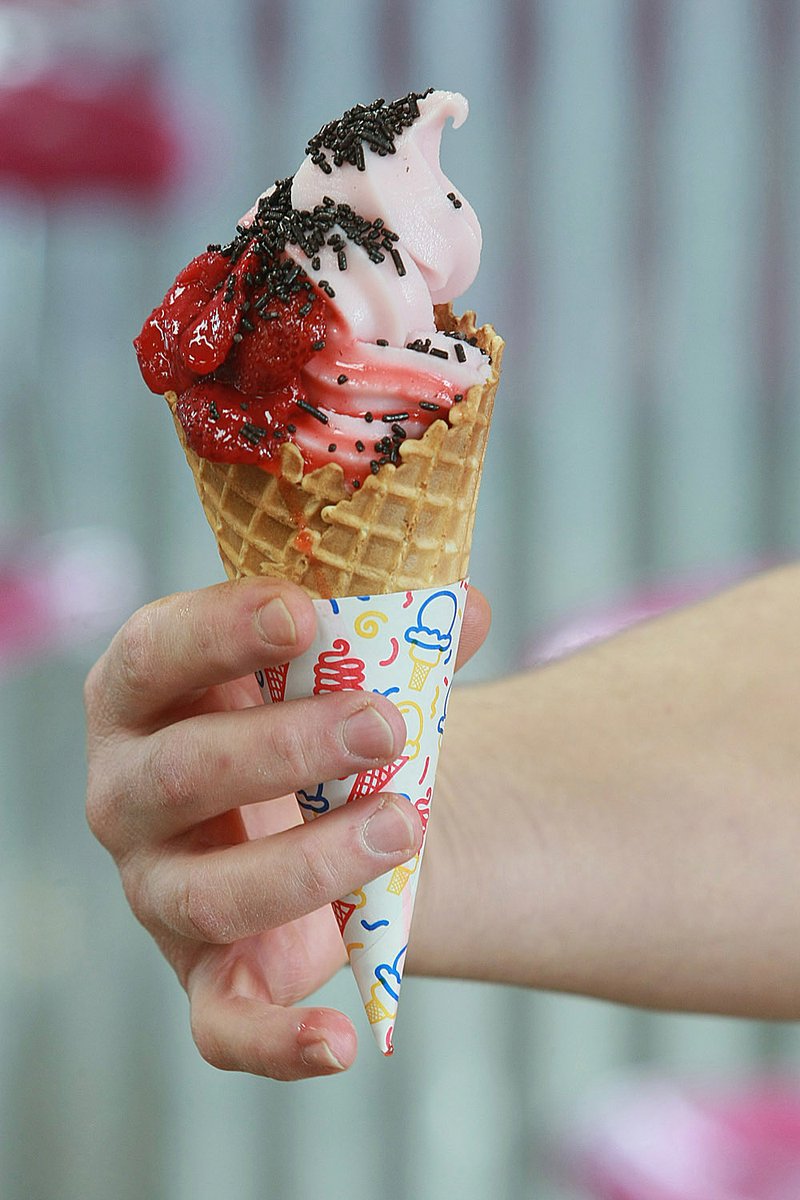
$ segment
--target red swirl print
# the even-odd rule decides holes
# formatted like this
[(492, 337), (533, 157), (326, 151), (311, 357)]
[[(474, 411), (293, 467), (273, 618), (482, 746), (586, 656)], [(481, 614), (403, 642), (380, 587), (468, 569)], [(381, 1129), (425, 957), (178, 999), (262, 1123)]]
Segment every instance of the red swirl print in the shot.
[(314, 695), (343, 690), (362, 690), (365, 677), (363, 660), (355, 657), (348, 657), (351, 649), (349, 642), (340, 638), (334, 641), (331, 650), (321, 652), (314, 666)]
[(397, 657), (399, 652), (399, 645), (396, 638), (391, 637), (390, 642), (392, 649), (390, 656), (383, 660), (379, 660), (379, 666), (383, 667), (392, 665)]
[(423, 827), (423, 832), (426, 832), (430, 813), (430, 804), (432, 796), (432, 788), (428, 787), (425, 796), (415, 801), (415, 806), (420, 816)]

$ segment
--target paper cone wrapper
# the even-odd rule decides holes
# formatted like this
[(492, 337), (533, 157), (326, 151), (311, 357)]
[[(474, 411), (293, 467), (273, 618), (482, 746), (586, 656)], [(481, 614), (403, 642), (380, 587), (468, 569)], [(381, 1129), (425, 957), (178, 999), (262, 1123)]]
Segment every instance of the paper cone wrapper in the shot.
[[(291, 663), (256, 674), (264, 701), (273, 703), (343, 690), (375, 692), (390, 698), (404, 716), (408, 737), (400, 757), (388, 765), (342, 779), (320, 782), (313, 790), (296, 793), (305, 820), (314, 819), (361, 796), (387, 791), (403, 795), (419, 812), (426, 830), (468, 588), (467, 579), (450, 585), (383, 594), (314, 601), (317, 614), (317, 634), (310, 649)], [(370, 1025), (382, 1053), (390, 1054), (424, 843), (419, 853), (412, 859), (334, 903), (333, 907)]]

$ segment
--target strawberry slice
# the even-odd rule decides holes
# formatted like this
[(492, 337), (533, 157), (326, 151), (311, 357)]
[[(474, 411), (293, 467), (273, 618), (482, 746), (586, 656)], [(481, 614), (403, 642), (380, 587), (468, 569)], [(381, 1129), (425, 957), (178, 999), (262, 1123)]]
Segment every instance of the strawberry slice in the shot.
[(265, 401), (245, 397), (234, 387), (214, 379), (197, 381), (181, 396), (176, 409), (189, 445), (199, 456), (212, 461), (267, 466), (276, 459), (287, 436), (286, 425), (295, 410), (299, 391), (294, 383), (275, 392)]
[[(202, 314), (212, 301), (212, 308), (224, 294), (224, 288), (216, 293), (214, 289), (223, 282), (231, 270), (229, 259), (215, 251), (208, 251), (196, 257), (181, 271), (162, 302), (151, 314), (134, 343), (142, 374), (148, 387), (159, 395), (171, 389), (180, 392), (192, 385), (200, 372), (191, 358), (187, 361), (181, 344), (185, 333), (203, 320)], [(229, 306), (232, 316), (237, 310), (232, 302)]]
[(234, 348), (228, 359), (229, 378), (239, 390), (250, 395), (260, 395), (283, 388), (299, 375), (302, 368), (325, 338), (327, 325), (323, 297), (310, 285), (290, 294), (288, 301), (266, 293), (254, 294), (247, 316), (252, 329), (241, 326), (242, 339)]

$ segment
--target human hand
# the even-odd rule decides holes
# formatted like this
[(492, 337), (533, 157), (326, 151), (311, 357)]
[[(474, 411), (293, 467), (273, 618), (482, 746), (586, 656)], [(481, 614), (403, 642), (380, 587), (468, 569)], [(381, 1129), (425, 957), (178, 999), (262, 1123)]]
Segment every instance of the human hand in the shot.
[[(403, 718), (392, 703), (376, 693), (348, 692), (263, 706), (253, 672), (298, 656), (311, 644), (315, 625), (314, 605), (301, 589), (273, 580), (245, 580), (158, 600), (132, 616), (91, 671), (86, 684), (89, 774), (87, 814), (91, 829), (116, 860), (130, 905), (174, 968), (190, 999), (192, 1032), (202, 1057), (217, 1067), (288, 1079), (336, 1073), (353, 1063), (357, 1036), (348, 1018), (332, 1009), (291, 1007), (322, 985), (345, 961), (344, 949), (329, 903), (414, 856), (423, 835), (418, 813), (405, 799), (385, 795), (364, 797), (303, 826), (293, 791), (390, 762), (406, 743)], [(478, 592), (470, 591), (459, 662), (475, 652), (489, 630), (488, 604)]]

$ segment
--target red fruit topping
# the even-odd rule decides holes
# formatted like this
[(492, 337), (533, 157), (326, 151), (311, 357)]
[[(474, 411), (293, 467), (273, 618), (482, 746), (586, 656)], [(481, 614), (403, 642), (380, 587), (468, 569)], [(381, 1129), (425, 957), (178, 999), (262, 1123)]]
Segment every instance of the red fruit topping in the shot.
[(205, 304), (196, 320), (187, 326), (180, 335), (178, 344), (181, 362), (197, 376), (208, 375), (221, 366), (231, 349), (240, 319), (237, 303), (226, 298), (226, 293), (221, 289)]
[[(215, 290), (230, 273), (230, 261), (221, 254), (211, 251), (198, 256), (180, 273), (161, 304), (151, 314), (134, 344), (143, 378), (150, 389), (160, 395), (171, 389), (180, 392), (191, 386), (200, 372), (186, 361), (182, 347), (183, 334), (190, 328), (203, 322), (203, 313), (209, 304), (225, 294), (222, 288), (215, 295)], [(230, 303), (231, 315), (237, 311)]]
[(299, 393), (295, 384), (271, 394), (266, 402), (247, 397), (233, 387), (215, 380), (198, 382), (181, 396), (176, 409), (190, 447), (198, 455), (211, 461), (266, 465), (278, 455), (282, 443), (288, 440), (286, 426), (296, 408), (295, 402)]
[(258, 395), (284, 387), (297, 376), (326, 336), (326, 319), (322, 297), (309, 286), (291, 294), (287, 300), (267, 293), (255, 294), (249, 311), (251, 330), (242, 329), (242, 338), (229, 357), (227, 368), (231, 380), (241, 391), (251, 395)]

